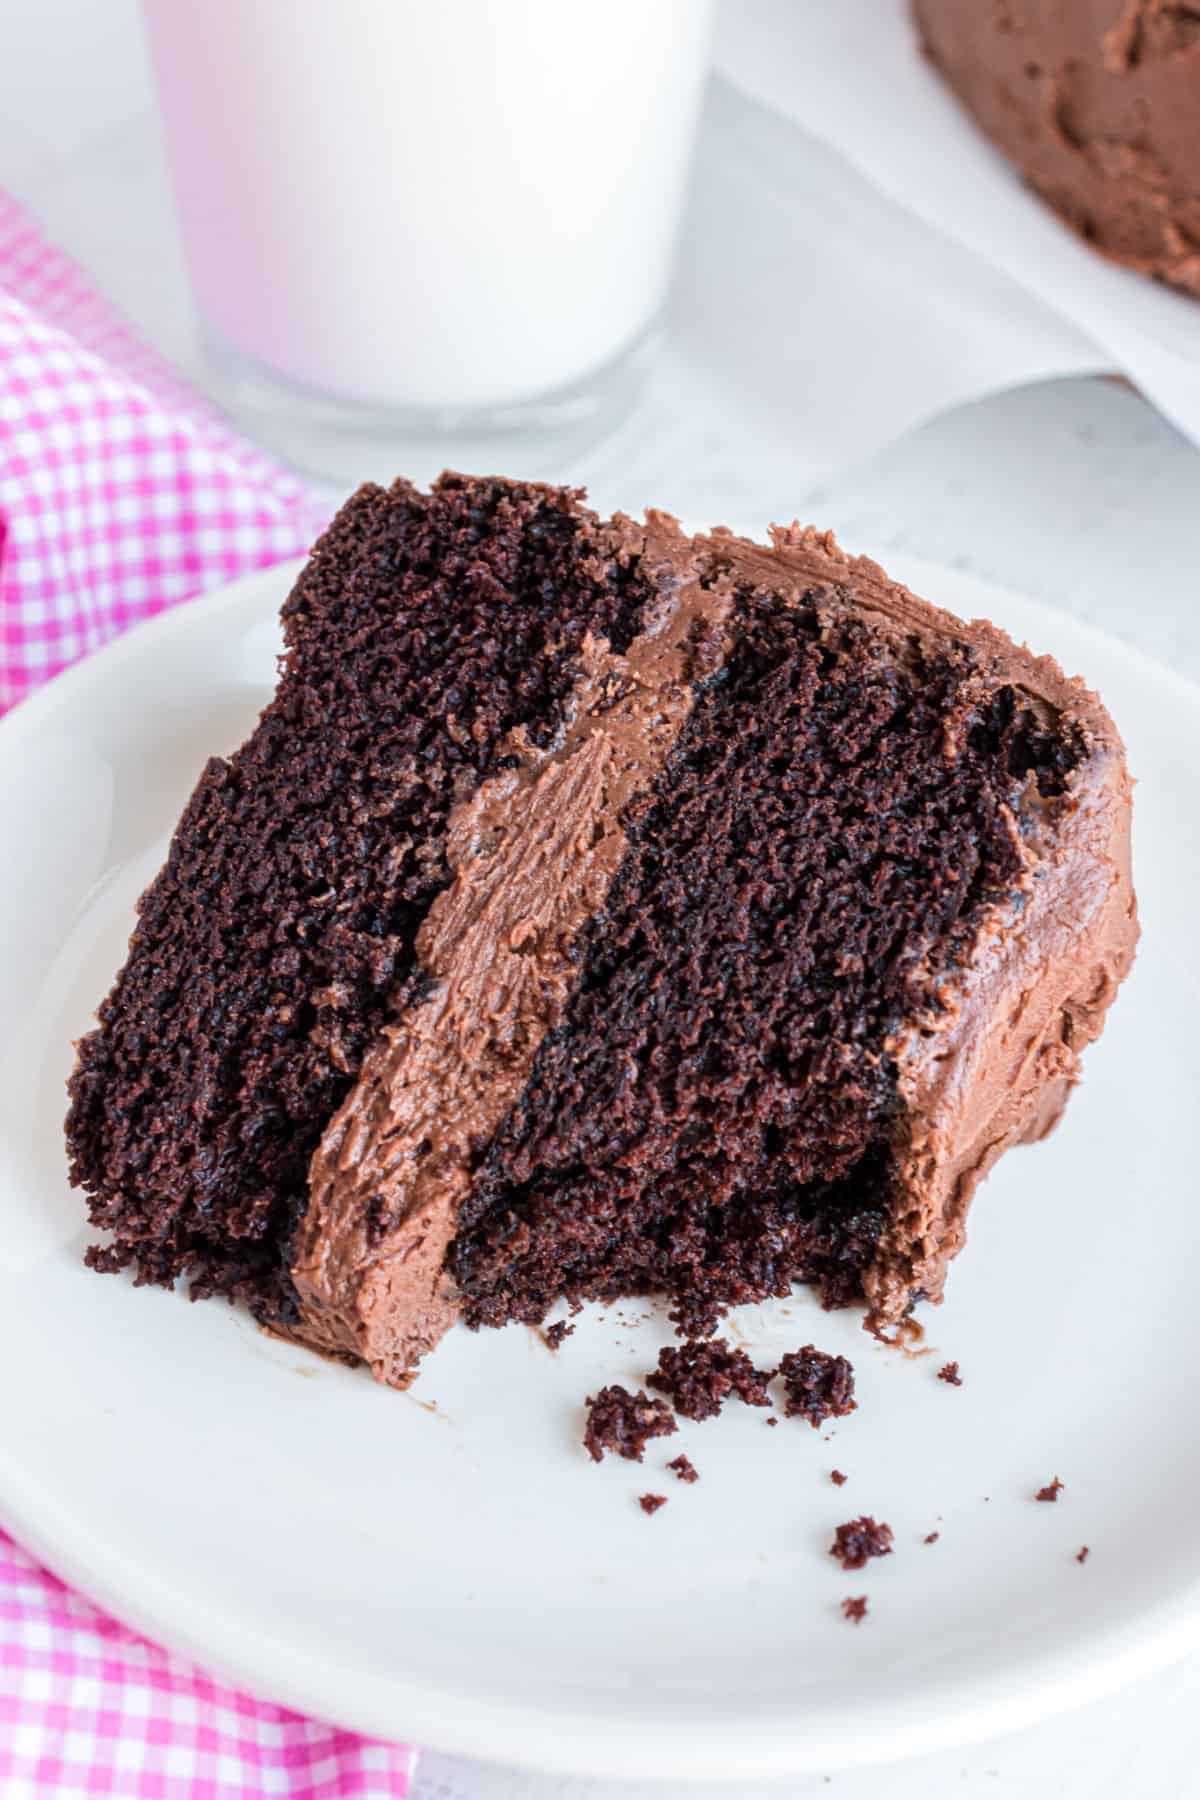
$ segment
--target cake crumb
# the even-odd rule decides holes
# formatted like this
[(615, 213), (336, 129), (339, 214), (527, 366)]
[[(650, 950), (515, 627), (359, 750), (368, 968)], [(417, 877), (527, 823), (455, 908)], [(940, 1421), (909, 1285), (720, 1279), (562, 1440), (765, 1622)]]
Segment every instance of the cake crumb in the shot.
[(679, 1480), (688, 1484), (694, 1484), (699, 1478), (698, 1472), (687, 1456), (682, 1453), (667, 1464), (668, 1468), (676, 1475)]
[(643, 1512), (651, 1516), (667, 1503), (667, 1496), (647, 1493), (639, 1497), (638, 1503)]
[(939, 1541), (940, 1537), (940, 1531), (933, 1530), (924, 1537), (923, 1542), (926, 1545), (931, 1545)]
[(857, 1624), (861, 1622), (868, 1612), (868, 1600), (866, 1596), (845, 1597), (841, 1603), (843, 1613), (846, 1619)]
[(848, 1359), (821, 1352), (811, 1344), (782, 1358), (778, 1372), (786, 1385), (784, 1411), (787, 1416), (803, 1416), (815, 1429), (830, 1418), (846, 1416), (856, 1408), (854, 1370)]
[(949, 1361), (937, 1370), (937, 1378), (944, 1383), (956, 1387), (961, 1387), (963, 1384), (959, 1369), (958, 1361)]
[(692, 1420), (701, 1421), (719, 1414), (726, 1399), (732, 1394), (748, 1405), (770, 1406), (767, 1385), (772, 1373), (756, 1369), (744, 1351), (731, 1348), (725, 1339), (716, 1338), (706, 1342), (690, 1340), (679, 1346), (666, 1346), (660, 1351), (657, 1369), (647, 1377), (647, 1385), (668, 1394), (676, 1411)]
[(574, 1333), (575, 1326), (561, 1319), (550, 1326), (542, 1333), (545, 1344), (552, 1351), (557, 1351), (566, 1337)]
[(1075, 1559), (1081, 1565), (1087, 1562), (1090, 1553), (1090, 1547), (1087, 1545), (1083, 1545), (1076, 1554)]
[(773, 1427), (778, 1425), (778, 1417), (773, 1414), (764, 1421), (767, 1426)]
[(836, 1468), (830, 1471), (830, 1480), (839, 1487), (845, 1484), (848, 1478), (845, 1473)]
[(1034, 1496), (1036, 1501), (1041, 1502), (1056, 1503), (1060, 1492), (1064, 1490), (1065, 1484), (1056, 1474), (1051, 1483), (1037, 1490)]
[(605, 1451), (611, 1450), (626, 1459), (642, 1461), (646, 1443), (652, 1438), (673, 1434), (678, 1428), (666, 1402), (653, 1399), (640, 1389), (635, 1396), (619, 1384), (603, 1388), (595, 1397), (589, 1396), (585, 1402), (589, 1415), (583, 1442), (594, 1462), (602, 1461)]
[(893, 1533), (891, 1527), (867, 1515), (837, 1526), (830, 1553), (841, 1562), (842, 1568), (847, 1571), (863, 1568), (869, 1559), (893, 1553)]

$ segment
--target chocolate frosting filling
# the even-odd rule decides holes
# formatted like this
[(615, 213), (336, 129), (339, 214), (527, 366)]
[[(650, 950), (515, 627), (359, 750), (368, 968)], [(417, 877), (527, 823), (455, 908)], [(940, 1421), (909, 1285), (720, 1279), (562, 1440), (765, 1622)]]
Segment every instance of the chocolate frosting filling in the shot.
[(408, 998), (366, 1058), (356, 1087), (328, 1127), (310, 1168), (310, 1201), (298, 1233), (292, 1272), (301, 1318), (288, 1334), (330, 1354), (365, 1360), (378, 1378), (402, 1386), (459, 1312), (445, 1257), (479, 1156), (527, 1083), (540, 1043), (563, 1020), (575, 977), (571, 947), (603, 902), (625, 852), (624, 808), (655, 783), (691, 711), (694, 684), (721, 665), (734, 590), (761, 583), (785, 597), (846, 596), (903, 658), (915, 642), (968, 644), (976, 654), (982, 689), (1010, 683), (1043, 719), (1070, 718), (1087, 747), (1066, 798), (1044, 803), (1032, 783), (1012, 827), (1022, 870), (1012, 893), (984, 913), (967, 956), (928, 977), (935, 1003), (883, 1048), (895, 1064), (903, 1106), (895, 1137), (896, 1201), (863, 1286), (875, 1323), (899, 1321), (917, 1297), (939, 1298), (948, 1258), (962, 1246), (967, 1205), (978, 1182), (1007, 1146), (1051, 1129), (1077, 1076), (1079, 1052), (1094, 1036), (1135, 951), (1137, 927), (1129, 858), (1130, 785), (1119, 737), (1100, 701), (1049, 658), (1035, 658), (984, 621), (969, 625), (920, 601), (866, 559), (846, 557), (829, 535), (795, 527), (774, 531), (770, 548), (720, 532), (688, 541), (666, 516), (650, 514), (644, 529), (623, 521), (632, 549), (656, 578), (657, 595), (626, 655), (588, 638), (559, 737), (544, 749), (513, 733), (511, 766), (461, 802), (450, 820), (451, 885), (434, 901), (416, 943), (428, 988)]
[(356, 1086), (325, 1132), (310, 1169), (310, 1203), (300, 1227), (292, 1272), (301, 1318), (289, 1334), (327, 1353), (363, 1359), (379, 1379), (401, 1386), (458, 1314), (458, 1298), (443, 1265), (477, 1156), (519, 1096), (544, 1037), (564, 1016), (575, 973), (570, 952), (579, 932), (601, 905), (626, 849), (622, 813), (658, 776), (691, 710), (694, 681), (722, 660), (721, 628), (731, 602), (728, 582), (703, 583), (705, 563), (669, 518), (652, 513), (633, 546), (658, 586), (640, 633), (621, 656), (602, 639), (587, 638), (559, 738), (541, 750), (516, 731), (509, 746), (515, 766), (485, 782), (451, 816), (448, 852), (453, 882), (432, 904), (416, 943), (429, 992), (406, 1005), (368, 1055)]

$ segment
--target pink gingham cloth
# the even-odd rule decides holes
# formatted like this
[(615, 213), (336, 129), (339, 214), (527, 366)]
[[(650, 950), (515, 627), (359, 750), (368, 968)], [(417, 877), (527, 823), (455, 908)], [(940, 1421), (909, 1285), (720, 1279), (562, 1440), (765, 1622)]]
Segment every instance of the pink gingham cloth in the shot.
[(0, 712), (41, 682), (143, 618), (263, 565), (308, 549), (323, 513), (301, 484), (237, 435), (161, 360), (136, 339), (69, 260), (49, 247), (15, 202), (0, 193)]
[(121, 1626), (36, 1565), (0, 1531), (0, 1792), (6, 1800), (61, 1800), (76, 1796), (104, 1796), (122, 1800), (341, 1800), (396, 1800), (408, 1790), (414, 1755), (402, 1746), (374, 1743), (237, 1692)]
[[(323, 519), (304, 487), (235, 434), (126, 329), (70, 262), (46, 245), (22, 210), (0, 193), (0, 710), (136, 622), (250, 570), (306, 549)], [(398, 1800), (408, 1792), (415, 1754), (405, 1746), (371, 1742), (235, 1691), (118, 1624), (37, 1565), (0, 1530), (0, 1796), (7, 1800), (63, 1800), (76, 1795), (127, 1800)]]

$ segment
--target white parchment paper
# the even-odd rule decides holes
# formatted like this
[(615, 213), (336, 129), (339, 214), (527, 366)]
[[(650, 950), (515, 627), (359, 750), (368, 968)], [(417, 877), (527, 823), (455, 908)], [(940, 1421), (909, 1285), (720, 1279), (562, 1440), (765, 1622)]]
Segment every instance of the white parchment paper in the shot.
[[(1179, 429), (1200, 443), (1200, 302), (1108, 263), (1083, 244), (1024, 187), (1014, 171), (977, 132), (918, 52), (906, 0), (725, 0), (719, 19), (716, 66), (720, 74), (838, 152), (889, 201), (937, 233), (941, 254), (923, 253), (919, 273), (930, 282), (930, 305), (944, 312), (946, 329), (978, 345), (981, 385), (993, 385), (986, 362), (995, 355), (996, 311), (1005, 308), (998, 286), (994, 308), (959, 305), (952, 277), (965, 254), (1010, 289), (1013, 283), (1092, 347), (1096, 364), (1124, 372)], [(1009, 313), (1009, 343), (1024, 335), (1030, 374), (1020, 376), (1018, 354), (1011, 367), (1014, 381), (1044, 374), (1055, 344), (1043, 315), (1027, 309)], [(876, 329), (903, 356), (907, 341), (881, 305)], [(1079, 371), (1065, 355), (1061, 374)], [(947, 300), (932, 291), (946, 281)]]

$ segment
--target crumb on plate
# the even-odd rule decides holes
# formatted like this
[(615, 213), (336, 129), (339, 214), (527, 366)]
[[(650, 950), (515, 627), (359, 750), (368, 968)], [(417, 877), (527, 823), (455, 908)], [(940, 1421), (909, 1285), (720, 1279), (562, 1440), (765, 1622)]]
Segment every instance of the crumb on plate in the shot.
[(890, 1526), (869, 1516), (862, 1516), (837, 1527), (830, 1553), (840, 1561), (843, 1569), (848, 1571), (863, 1568), (869, 1559), (891, 1554), (893, 1546), (893, 1532)]
[(706, 1342), (690, 1340), (678, 1346), (666, 1346), (660, 1351), (657, 1369), (646, 1378), (649, 1386), (668, 1394), (677, 1413), (697, 1421), (716, 1416), (729, 1396), (734, 1395), (748, 1405), (769, 1406), (767, 1387), (772, 1372), (757, 1370), (743, 1350), (732, 1348), (725, 1339), (716, 1338)]
[(612, 1451), (626, 1459), (642, 1461), (646, 1443), (652, 1438), (673, 1434), (678, 1428), (665, 1401), (653, 1399), (641, 1390), (635, 1395), (619, 1385), (603, 1387), (596, 1396), (587, 1398), (588, 1420), (583, 1441), (594, 1462), (602, 1461), (605, 1451)]
[(785, 1415), (805, 1417), (815, 1429), (830, 1418), (846, 1416), (856, 1408), (854, 1369), (847, 1358), (822, 1352), (811, 1344), (782, 1358), (779, 1369), (785, 1388)]

